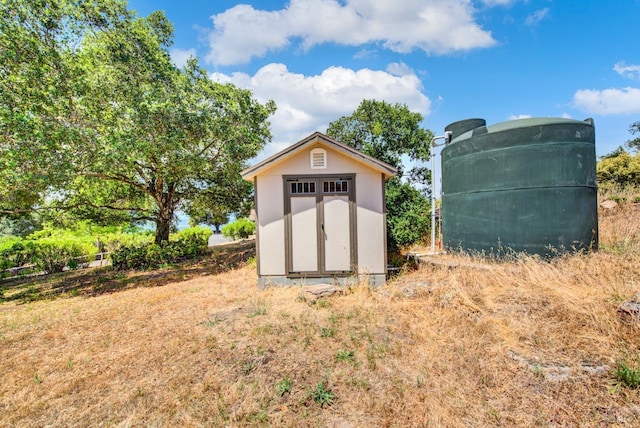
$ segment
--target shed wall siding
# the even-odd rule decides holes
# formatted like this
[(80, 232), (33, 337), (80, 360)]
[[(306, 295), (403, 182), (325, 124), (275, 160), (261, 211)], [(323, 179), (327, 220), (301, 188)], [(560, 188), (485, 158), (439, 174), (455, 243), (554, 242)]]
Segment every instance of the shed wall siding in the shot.
[(376, 171), (372, 173), (361, 173), (356, 176), (357, 231), (358, 243), (358, 269), (360, 274), (386, 273), (384, 248), (385, 242), (384, 204), (382, 192), (382, 175)]
[(260, 175), (257, 180), (257, 195), (259, 239), (258, 256), (260, 260), (260, 270), (259, 275), (285, 275), (285, 239), (284, 206), (282, 177), (279, 175)]

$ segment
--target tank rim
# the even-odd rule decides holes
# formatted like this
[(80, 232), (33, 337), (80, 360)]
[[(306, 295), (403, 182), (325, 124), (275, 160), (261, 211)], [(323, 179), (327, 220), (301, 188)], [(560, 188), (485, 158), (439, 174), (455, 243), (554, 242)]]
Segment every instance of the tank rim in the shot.
[[(556, 117), (533, 117), (529, 118), (525, 118), (513, 119), (496, 123), (491, 125), (485, 125), (486, 133), (491, 134), (508, 131), (518, 128), (528, 128), (538, 126), (542, 126), (562, 124), (568, 124), (594, 126), (593, 120), (590, 118), (584, 120)], [(481, 127), (475, 128), (453, 138), (450, 144), (452, 144), (460, 140), (465, 140), (470, 138), (476, 129), (483, 128)], [(453, 124), (461, 122), (465, 120), (454, 122)]]

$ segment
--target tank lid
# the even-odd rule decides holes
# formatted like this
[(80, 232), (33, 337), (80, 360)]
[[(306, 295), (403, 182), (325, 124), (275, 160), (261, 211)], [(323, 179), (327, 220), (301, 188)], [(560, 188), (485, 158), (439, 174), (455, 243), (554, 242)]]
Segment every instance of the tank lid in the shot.
[(450, 124), (445, 127), (445, 131), (451, 132), (451, 140), (452, 140), (463, 134), (476, 128), (481, 127), (486, 125), (486, 120), (479, 118), (472, 118), (454, 122)]
[[(527, 118), (510, 120), (486, 126), (486, 133), (495, 133), (520, 128), (519, 129), (540, 126), (563, 124), (571, 124), (575, 125), (580, 124), (594, 127), (594, 123), (593, 119), (589, 118), (582, 121), (574, 119), (551, 117), (537, 117), (535, 118)], [(453, 135), (452, 140), (457, 138), (464, 139), (469, 138), (473, 135), (475, 135), (474, 128), (472, 128), (461, 134), (457, 134)], [(447, 126), (448, 127), (464, 121), (461, 121)]]
[(593, 126), (593, 119), (587, 119), (583, 121), (574, 119), (551, 117), (537, 117), (535, 118), (531, 118), (515, 119), (491, 125), (488, 127), (490, 132), (498, 132), (509, 129), (516, 128), (521, 128), (535, 126), (559, 124), (587, 124)]

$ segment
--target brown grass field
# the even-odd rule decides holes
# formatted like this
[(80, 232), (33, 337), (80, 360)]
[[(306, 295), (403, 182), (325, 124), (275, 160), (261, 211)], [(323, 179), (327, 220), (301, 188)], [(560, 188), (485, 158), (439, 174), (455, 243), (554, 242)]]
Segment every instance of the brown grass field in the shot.
[(106, 269), (64, 274), (51, 279), (37, 278), (21, 283), (3, 283), (5, 303), (0, 304), (0, 427), (67, 427), (86, 426), (127, 427), (310, 426), (347, 427), (640, 426), (640, 391), (616, 380), (614, 374), (621, 364), (640, 370), (640, 323), (621, 319), (616, 308), (640, 290), (640, 209), (629, 204), (600, 214), (600, 252), (570, 256), (547, 262), (534, 258), (518, 258), (509, 262), (485, 261), (466, 256), (445, 256), (443, 264), (425, 264), (416, 270), (408, 270), (378, 290), (357, 285), (343, 295), (309, 303), (300, 297), (300, 288), (257, 289), (254, 261), (246, 261), (248, 252), (217, 253), (196, 264), (150, 272), (118, 273)]

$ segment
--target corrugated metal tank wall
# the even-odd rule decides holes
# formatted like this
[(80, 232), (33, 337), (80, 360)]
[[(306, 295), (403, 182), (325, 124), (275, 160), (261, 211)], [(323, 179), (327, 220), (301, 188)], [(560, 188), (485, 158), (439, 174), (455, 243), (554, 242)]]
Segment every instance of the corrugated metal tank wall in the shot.
[(476, 251), (497, 254), (513, 251), (546, 256), (566, 251), (597, 248), (598, 238), (595, 133), (593, 121), (589, 119), (582, 121), (558, 118), (534, 118), (514, 120), (487, 126), (483, 119), (471, 119), (453, 123), (445, 128), (452, 133), (451, 141), (442, 149), (442, 218), (443, 244), (450, 250)]

